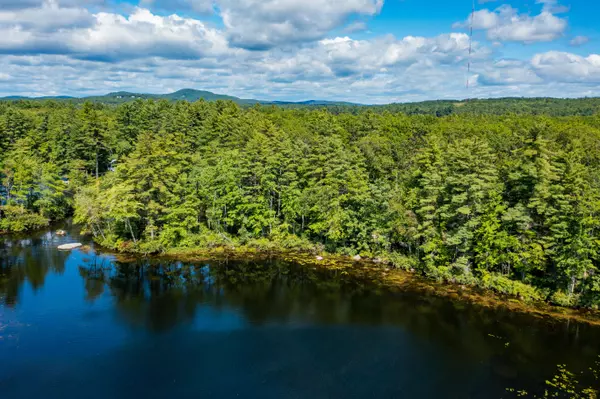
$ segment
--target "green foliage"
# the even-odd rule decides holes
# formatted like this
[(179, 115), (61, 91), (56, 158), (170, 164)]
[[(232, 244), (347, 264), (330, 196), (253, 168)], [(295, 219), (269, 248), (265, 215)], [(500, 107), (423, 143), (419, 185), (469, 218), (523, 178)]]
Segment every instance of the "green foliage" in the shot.
[(151, 253), (181, 248), (242, 246), (264, 251), (283, 249), (355, 255), (386, 260), (395, 267), (418, 272), (439, 280), (479, 285), (487, 289), (528, 300), (545, 299), (560, 305), (597, 307), (600, 303), (600, 178), (600, 126), (597, 116), (546, 117), (523, 114), (557, 114), (564, 106), (566, 114), (588, 115), (598, 105), (595, 99), (568, 102), (540, 99), (432, 103), (359, 109), (337, 105), (326, 109), (263, 107), (244, 108), (226, 101), (188, 103), (137, 99), (121, 105), (22, 102), (6, 103), (1, 107), (0, 206), (15, 206), (49, 220), (62, 218), (73, 210), (75, 220), (104, 244), (121, 250)]
[(594, 366), (589, 369), (587, 373), (582, 373), (581, 377), (588, 379), (593, 381), (593, 386), (588, 386), (579, 381), (580, 376), (568, 370), (566, 365), (562, 364), (557, 366), (557, 373), (550, 379), (545, 382), (546, 387), (542, 396), (535, 394), (531, 395), (526, 391), (523, 390), (507, 389), (508, 392), (514, 393), (516, 397), (523, 397), (542, 398), (546, 399), (553, 398), (586, 399), (597, 399), (599, 395), (600, 373), (600, 361), (597, 361)]
[(0, 209), (0, 232), (8, 231), (13, 232), (23, 232), (29, 230), (39, 229), (48, 225), (49, 220), (41, 215), (31, 212), (20, 206), (5, 206)]
[(397, 269), (408, 271), (413, 271), (417, 269), (419, 265), (418, 259), (414, 257), (405, 255), (398, 252), (391, 252), (386, 255), (387, 259), (392, 266)]
[(396, 103), (384, 105), (363, 105), (344, 102), (313, 100), (298, 102), (291, 102), (279, 101), (273, 102), (250, 99), (243, 99), (231, 96), (190, 89), (184, 89), (173, 93), (163, 94), (152, 94), (121, 92), (116, 92), (101, 96), (94, 96), (83, 98), (64, 97), (31, 99), (23, 97), (17, 97), (11, 101), (27, 108), (49, 105), (54, 106), (58, 103), (77, 104), (88, 102), (93, 102), (99, 104), (121, 105), (134, 103), (143, 100), (184, 101), (194, 102), (199, 100), (212, 101), (227, 100), (246, 107), (253, 107), (257, 104), (268, 106), (275, 105), (279, 107), (290, 109), (325, 109), (336, 114), (356, 114), (378, 112), (404, 113), (410, 115), (431, 115), (437, 117), (443, 117), (451, 115), (496, 115), (515, 114), (520, 115), (581, 116), (590, 116), (598, 113), (600, 109), (600, 98), (563, 99), (555, 98), (521, 98), (517, 97), (490, 99), (448, 100), (438, 100), (413, 103)]
[(544, 299), (543, 293), (539, 290), (531, 286), (518, 281), (512, 280), (505, 276), (494, 273), (484, 273), (480, 278), (480, 287), (491, 290), (498, 293), (513, 296), (529, 302)]
[(575, 306), (579, 301), (579, 297), (573, 294), (569, 294), (559, 290), (555, 292), (550, 296), (549, 301), (554, 304), (565, 307)]

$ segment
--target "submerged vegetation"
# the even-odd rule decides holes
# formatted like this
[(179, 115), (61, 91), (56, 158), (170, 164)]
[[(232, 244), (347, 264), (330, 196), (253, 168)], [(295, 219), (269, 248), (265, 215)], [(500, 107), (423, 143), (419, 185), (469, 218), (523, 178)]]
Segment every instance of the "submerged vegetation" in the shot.
[[(546, 399), (553, 398), (586, 399), (597, 399), (599, 394), (600, 385), (600, 361), (596, 361), (595, 365), (587, 370), (587, 373), (583, 373), (579, 376), (567, 369), (566, 365), (562, 364), (557, 366), (557, 372), (551, 379), (546, 381), (546, 386), (543, 393), (539, 395), (535, 394), (531, 394), (525, 390), (518, 390), (511, 388), (506, 390), (517, 397)], [(580, 377), (590, 380), (592, 385), (590, 387), (585, 383), (580, 382)]]
[(477, 286), (529, 300), (546, 300), (564, 306), (600, 306), (600, 217), (600, 115), (559, 117), (505, 114), (496, 116), (493, 110), (446, 116), (415, 115), (363, 108), (358, 112), (335, 112), (319, 109), (288, 109), (259, 106), (244, 109), (231, 102), (176, 102), (139, 100), (114, 107), (90, 103), (28, 102), (0, 103), (0, 202), (0, 231), (32, 229), (74, 212), (75, 221), (83, 225), (102, 245), (122, 251), (146, 253), (172, 252), (219, 247), (306, 251), (373, 258), (441, 280)]

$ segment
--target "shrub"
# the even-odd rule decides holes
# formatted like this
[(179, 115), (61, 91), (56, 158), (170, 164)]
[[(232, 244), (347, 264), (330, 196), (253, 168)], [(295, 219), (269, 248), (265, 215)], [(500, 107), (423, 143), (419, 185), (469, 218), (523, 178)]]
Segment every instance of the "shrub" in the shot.
[(484, 272), (479, 281), (479, 285), (483, 288), (491, 290), (499, 293), (517, 297), (525, 301), (534, 301), (543, 299), (541, 293), (534, 287), (521, 282), (512, 280), (505, 276), (497, 274)]
[(556, 291), (549, 297), (549, 302), (553, 304), (565, 307), (569, 307), (573, 306), (577, 304), (579, 300), (577, 295), (570, 295), (562, 291)]
[(13, 232), (24, 232), (22, 231), (37, 229), (45, 227), (49, 224), (49, 219), (39, 214), (31, 212), (20, 206), (5, 206), (0, 209), (0, 231)]
[(392, 252), (384, 256), (392, 265), (395, 268), (408, 271), (414, 269), (416, 270), (418, 268), (419, 262), (416, 257), (411, 257), (401, 254), (397, 252)]

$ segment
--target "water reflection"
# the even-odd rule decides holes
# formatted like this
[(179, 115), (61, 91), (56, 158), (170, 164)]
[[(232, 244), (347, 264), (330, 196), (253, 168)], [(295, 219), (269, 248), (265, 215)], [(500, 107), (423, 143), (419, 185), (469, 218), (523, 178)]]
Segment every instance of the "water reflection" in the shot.
[(25, 237), (0, 237), (0, 305), (13, 307), (17, 304), (20, 287), (27, 281), (35, 291), (42, 289), (47, 276), (51, 272), (58, 275), (63, 274), (68, 254), (64, 252), (56, 251), (54, 244), (57, 240), (55, 235), (50, 232), (44, 232)]
[[(345, 363), (334, 367), (346, 367), (357, 372), (375, 356), (390, 362), (378, 381), (393, 381), (396, 372), (415, 373), (394, 362), (407, 355), (417, 371), (421, 366), (430, 368), (412, 377), (426, 379), (439, 372), (447, 392), (473, 392), (472, 397), (481, 397), (482, 392), (501, 392), (508, 386), (535, 388), (553, 374), (556, 364), (567, 364), (576, 371), (588, 368), (597, 357), (600, 329), (587, 325), (534, 318), (523, 314), (494, 310), (424, 294), (382, 292), (363, 276), (302, 266), (276, 261), (254, 262), (217, 261), (208, 263), (189, 263), (141, 260), (121, 262), (92, 248), (88, 251), (59, 252), (54, 248), (65, 240), (86, 241), (75, 234), (61, 238), (45, 232), (27, 238), (7, 237), (0, 239), (0, 305), (25, 314), (37, 312), (32, 324), (52, 310), (54, 320), (43, 322), (45, 335), (68, 336), (64, 328), (85, 328), (68, 342), (82, 342), (94, 331), (103, 334), (94, 344), (80, 346), (83, 352), (99, 346), (98, 341), (112, 339), (111, 345), (123, 344), (114, 338), (116, 329), (126, 328), (126, 335), (139, 333), (152, 337), (170, 336), (168, 348), (195, 352), (194, 342), (205, 342), (207, 336), (196, 337), (198, 333), (220, 332), (221, 345), (233, 345), (224, 332), (235, 332), (237, 338), (251, 345), (261, 342), (264, 359), (280, 359), (281, 345), (289, 346), (296, 357), (302, 358), (317, 340), (322, 340), (319, 358), (309, 358), (301, 367), (316, 367), (310, 362), (333, 362), (330, 356), (346, 358)], [(44, 283), (52, 281), (58, 305), (45, 302), (36, 303), (37, 309), (20, 306), (23, 288), (28, 285), (34, 293), (44, 291)], [(107, 311), (112, 317), (104, 319), (93, 312)], [(54, 309), (60, 305), (66, 309), (60, 313)], [(142, 350), (137, 337), (135, 351)], [(257, 331), (263, 332), (258, 339), (254, 335)], [(137, 366), (129, 357), (126, 363)], [(333, 372), (322, 365), (324, 373)]]
[[(437, 297), (411, 294), (387, 294), (373, 291), (369, 284), (350, 275), (275, 261), (259, 262), (214, 262), (209, 265), (153, 262), (114, 263), (112, 268), (102, 267), (97, 260), (80, 269), (85, 280), (87, 298), (96, 297), (106, 289), (114, 297), (119, 319), (130, 326), (158, 332), (193, 325), (201, 309), (209, 308), (217, 314), (228, 314), (236, 319), (231, 325), (237, 329), (240, 325), (263, 326), (284, 325), (299, 328), (306, 326), (397, 326), (422, 340), (436, 343), (456, 357), (473, 364), (493, 364), (494, 373), (510, 379), (525, 375), (538, 376), (541, 371), (552, 373), (557, 363), (566, 363), (583, 369), (596, 357), (600, 335), (598, 329), (582, 324), (537, 319), (510, 311), (494, 310)], [(536, 370), (531, 370), (531, 364), (536, 364)]]

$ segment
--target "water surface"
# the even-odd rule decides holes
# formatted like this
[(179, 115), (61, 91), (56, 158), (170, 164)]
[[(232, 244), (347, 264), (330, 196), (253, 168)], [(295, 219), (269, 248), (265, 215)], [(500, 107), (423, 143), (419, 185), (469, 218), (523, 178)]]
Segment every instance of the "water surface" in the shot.
[(120, 262), (96, 249), (61, 252), (55, 248), (64, 242), (90, 242), (68, 225), (69, 236), (59, 238), (48, 231), (22, 237), (0, 236), (0, 398), (25, 398), (395, 398), (507, 398), (505, 387), (535, 389), (553, 374), (557, 364), (566, 364), (576, 372), (592, 365), (598, 353), (600, 328), (571, 322), (537, 318), (415, 293), (386, 293), (347, 274), (272, 261), (180, 263), (143, 260)]

